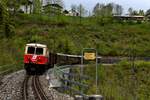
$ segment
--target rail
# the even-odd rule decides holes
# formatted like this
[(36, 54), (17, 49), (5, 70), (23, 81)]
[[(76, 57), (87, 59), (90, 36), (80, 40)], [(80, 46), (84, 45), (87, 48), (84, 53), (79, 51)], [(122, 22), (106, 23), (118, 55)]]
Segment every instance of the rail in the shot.
[(26, 76), (23, 82), (22, 92), (23, 90), (22, 94), (23, 100), (28, 100), (28, 94), (27, 89), (28, 91), (27, 87), (28, 89), (28, 81), (30, 77), (31, 76)]
[(38, 76), (34, 76), (32, 77), (32, 81), (33, 85), (32, 83), (34, 92), (35, 93), (38, 99), (39, 100), (49, 100), (44, 91), (43, 90), (43, 89), (40, 83), (39, 78)]

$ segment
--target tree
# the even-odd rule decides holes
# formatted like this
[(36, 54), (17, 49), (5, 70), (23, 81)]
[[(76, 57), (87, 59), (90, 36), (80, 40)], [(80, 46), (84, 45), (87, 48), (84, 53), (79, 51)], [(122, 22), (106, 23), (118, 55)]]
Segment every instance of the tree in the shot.
[(16, 13), (20, 6), (20, 1), (16, 0), (3, 0), (6, 1), (6, 4), (10, 13), (11, 11), (13, 14), (17, 14)]
[(139, 10), (139, 15), (144, 16), (145, 15), (144, 10)]
[(29, 0), (21, 0), (21, 4), (25, 6), (25, 12), (28, 13), (28, 8), (30, 5), (30, 14), (32, 9), (32, 4), (33, 2)]
[(94, 15), (97, 16), (103, 16), (104, 14), (104, 13), (103, 9), (105, 5), (103, 4), (97, 3), (94, 8), (93, 11)]
[(150, 10), (149, 8), (146, 12), (145, 16), (146, 14), (146, 16), (150, 16)]
[(132, 15), (133, 11), (132, 7), (131, 9), (130, 7), (128, 10), (130, 17)]
[(114, 8), (114, 14), (117, 15), (121, 15), (123, 11), (123, 9), (121, 5), (116, 4)]
[(81, 3), (77, 8), (77, 10), (79, 14), (79, 16), (83, 17), (84, 15), (85, 17), (86, 12), (87, 12)]
[(114, 4), (112, 3), (107, 4), (104, 8), (105, 14), (105, 16), (112, 16), (113, 12), (113, 10)]
[(73, 4), (75, 5), (71, 5), (71, 11), (74, 17), (75, 15), (76, 17), (77, 9), (77, 5)]
[(94, 15), (96, 16), (100, 16), (104, 17), (105, 15), (105, 17), (112, 16), (113, 13), (114, 3), (110, 3), (106, 5), (97, 3), (94, 8), (93, 11)]
[(138, 11), (134, 10), (133, 10), (131, 15), (139, 15)]
[(11, 24), (10, 17), (8, 10), (7, 2), (8, 3), (6, 0), (1, 0), (0, 3), (0, 24), (1, 22), (0, 27), (0, 34), (3, 36), (7, 37), (7, 38), (11, 36), (12, 36), (13, 31), (14, 32), (13, 28), (14, 29), (13, 25)]
[(61, 0), (55, 0), (55, 4), (57, 4), (61, 6), (62, 7), (64, 7), (63, 1)]
[(40, 14), (42, 9), (42, 4), (40, 0), (33, 0), (33, 13), (36, 14)]

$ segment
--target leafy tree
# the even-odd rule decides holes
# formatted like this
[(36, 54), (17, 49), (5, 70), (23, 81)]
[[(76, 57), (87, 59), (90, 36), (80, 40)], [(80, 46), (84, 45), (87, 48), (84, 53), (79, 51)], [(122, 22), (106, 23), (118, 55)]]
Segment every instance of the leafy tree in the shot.
[(32, 7), (31, 3), (32, 5), (32, 1), (28, 0), (21, 0), (21, 4), (25, 6), (25, 11), (27, 14), (28, 10), (29, 4), (30, 6), (30, 12), (31, 14)]
[(71, 11), (74, 16), (75, 16), (75, 15), (77, 11), (77, 5), (73, 4), (72, 6), (71, 4)]
[(7, 1), (5, 0), (1, 0), (0, 3), (0, 24), (1, 22), (0, 27), (0, 32), (2, 36), (8, 37), (12, 36), (12, 34), (14, 30), (13, 31), (14, 28), (12, 24), (11, 23), (9, 13), (7, 9), (8, 9), (7, 5)]
[(142, 10), (136, 11), (138, 10), (132, 10), (134, 9), (130, 8), (128, 10), (130, 16), (137, 15), (145, 16), (144, 15), (144, 11)]
[(36, 14), (40, 14), (42, 9), (41, 1), (39, 0), (33, 0), (33, 13)]
[(130, 17), (132, 15), (133, 11), (132, 7), (131, 9), (130, 7), (128, 10)]
[(116, 4), (114, 8), (114, 14), (117, 15), (121, 15), (123, 11), (123, 9), (121, 5)]
[(139, 15), (138, 11), (134, 10), (133, 11), (131, 15)]
[(103, 9), (105, 5), (103, 4), (97, 3), (94, 8), (93, 11), (94, 15), (97, 16), (103, 16), (104, 14), (104, 13)]
[(100, 15), (99, 14), (99, 10), (100, 4), (98, 2), (93, 9), (93, 14), (96, 16)]
[(97, 16), (104, 16), (104, 11), (105, 13), (104, 9), (105, 5), (103, 4), (97, 3), (94, 8), (93, 11), (94, 15)]
[(149, 16), (150, 14), (150, 10), (149, 8), (146, 12), (146, 16)]
[(6, 0), (8, 1), (4, 0), (6, 1), (6, 4), (10, 13), (11, 12), (13, 11), (13, 14), (16, 14), (17, 11), (20, 7), (20, 1), (16, 0)]
[(144, 10), (139, 10), (139, 15), (144, 16), (145, 15)]
[(62, 0), (55, 0), (55, 4), (57, 4), (61, 6), (62, 8), (64, 5)]
[(113, 5), (115, 4), (112, 3), (107, 4), (104, 8), (105, 12), (105, 16), (112, 16), (113, 12)]
[(80, 16), (82, 17), (85, 16), (86, 12), (87, 12), (81, 3), (77, 8), (77, 12), (78, 11)]
[(109, 17), (107, 16), (112, 16), (113, 13), (114, 3), (110, 3), (106, 5), (97, 3), (94, 8), (93, 11), (94, 15), (97, 16), (104, 16)]

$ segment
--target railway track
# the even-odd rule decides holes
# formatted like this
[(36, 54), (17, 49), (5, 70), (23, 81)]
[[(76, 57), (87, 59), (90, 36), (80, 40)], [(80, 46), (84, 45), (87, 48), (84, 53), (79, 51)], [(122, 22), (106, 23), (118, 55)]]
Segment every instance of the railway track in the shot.
[(34, 93), (37, 98), (36, 100), (50, 100), (48, 98), (43, 90), (43, 89), (39, 80), (39, 77), (37, 76), (33, 76), (32, 79), (32, 85)]
[(29, 100), (30, 99), (28, 95), (28, 86), (29, 88), (28, 83), (30, 78), (31, 78), (32, 84), (32, 89), (35, 99), (36, 100), (55, 100), (52, 98), (53, 99), (48, 99), (48, 98), (45, 93), (43, 89), (39, 80), (39, 76), (35, 76), (37, 75), (33, 76), (26, 76), (23, 82), (22, 93), (23, 100)]
[(23, 100), (28, 100), (28, 91), (27, 93), (28, 87), (28, 83), (30, 76), (26, 76), (23, 82), (22, 92)]

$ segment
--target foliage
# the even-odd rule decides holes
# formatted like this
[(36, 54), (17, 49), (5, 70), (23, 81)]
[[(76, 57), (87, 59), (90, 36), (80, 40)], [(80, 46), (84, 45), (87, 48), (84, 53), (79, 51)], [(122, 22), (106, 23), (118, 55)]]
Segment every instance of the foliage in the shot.
[(77, 8), (78, 13), (79, 11), (79, 16), (84, 17), (85, 16), (87, 11), (85, 9), (81, 3)]
[[(135, 65), (136, 71), (134, 74), (132, 70), (133, 68), (131, 62), (124, 61), (120, 63), (115, 65), (110, 65), (106, 66), (102, 65), (99, 65), (98, 70), (98, 90), (99, 94), (103, 95), (106, 100), (132, 100), (136, 98), (139, 100), (145, 100), (150, 99), (150, 95), (149, 90), (150, 90), (149, 85), (150, 81), (149, 76), (150, 78), (150, 63), (148, 62), (139, 61), (135, 62)], [(87, 67), (84, 67), (84, 75), (87, 75), (91, 77), (91, 79), (87, 82), (90, 87), (89, 89), (84, 91), (84, 93), (90, 94), (94, 94), (96, 89), (95, 88), (95, 84), (92, 83), (95, 83), (95, 69), (93, 65)]]
[(149, 16), (150, 14), (150, 10), (149, 8), (146, 12), (146, 16)]
[(7, 37), (7, 38), (12, 36), (14, 32), (14, 29), (13, 22), (10, 17), (9, 13), (7, 9), (7, 1), (6, 0), (2, 0), (0, 3), (0, 23), (1, 23), (0, 27), (0, 31), (1, 37)]
[(40, 0), (33, 0), (33, 13), (36, 14), (40, 14), (42, 9), (40, 8), (42, 7), (41, 2)]
[(8, 2), (6, 3), (9, 11), (9, 12), (13, 14), (16, 14), (18, 10), (20, 7), (21, 2), (17, 0), (10, 0), (12, 1), (8, 0), (4, 0)]
[[(16, 31), (18, 35), (17, 36), (23, 39), (25, 39), (26, 42), (30, 42), (36, 39), (38, 40), (37, 42), (48, 44), (53, 43), (54, 38), (51, 40), (48, 39), (55, 36), (55, 47), (56, 51), (60, 52), (64, 52), (65, 50), (64, 51), (65, 44), (69, 43), (70, 53), (80, 54), (80, 51), (84, 48), (90, 47), (91, 48), (97, 48), (99, 55), (108, 56), (129, 56), (129, 55), (132, 50), (133, 45), (134, 45), (134, 50), (136, 54), (136, 56), (150, 56), (148, 52), (150, 49), (149, 40), (150, 42), (149, 35), (149, 23), (145, 23), (137, 24), (136, 23), (130, 24), (126, 22), (122, 23), (114, 22), (112, 17), (98, 17), (82, 18), (82, 22), (80, 24), (80, 19), (79, 17), (59, 16), (50, 16), (52, 17), (37, 15), (33, 15), (19, 14), (16, 18)], [(135, 43), (133, 44), (133, 40), (134, 40)]]
[(93, 11), (94, 16), (105, 16), (106, 17), (114, 15), (113, 14), (117, 15), (121, 15), (123, 11), (123, 10), (122, 6), (114, 3), (109, 3), (105, 5), (106, 4), (103, 4), (97, 3), (94, 8)]
[(145, 14), (144, 10), (139, 9), (141, 10), (137, 11), (139, 10), (133, 10), (133, 8), (129, 8), (128, 11), (129, 15), (132, 16), (137, 15), (142, 16), (146, 15)]

